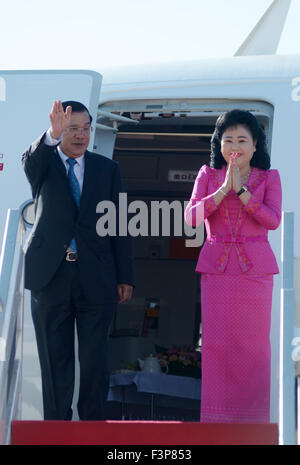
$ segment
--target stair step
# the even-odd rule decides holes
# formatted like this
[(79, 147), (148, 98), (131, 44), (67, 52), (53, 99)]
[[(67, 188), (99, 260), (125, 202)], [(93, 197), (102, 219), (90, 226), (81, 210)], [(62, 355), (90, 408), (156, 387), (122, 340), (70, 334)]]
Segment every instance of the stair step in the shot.
[(190, 422), (146, 421), (13, 421), (11, 427), (11, 445), (18, 445), (278, 445), (278, 426), (274, 424), (230, 424)]

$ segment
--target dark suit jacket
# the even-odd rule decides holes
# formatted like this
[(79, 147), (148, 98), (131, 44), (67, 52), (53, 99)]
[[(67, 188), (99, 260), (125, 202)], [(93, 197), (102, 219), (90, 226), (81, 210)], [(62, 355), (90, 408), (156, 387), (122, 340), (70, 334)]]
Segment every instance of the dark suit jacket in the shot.
[(132, 241), (130, 237), (101, 237), (97, 234), (96, 225), (100, 215), (96, 213), (96, 205), (103, 200), (112, 200), (115, 204), (118, 219), (118, 192), (125, 192), (118, 163), (100, 155), (87, 151), (85, 155), (85, 166), (84, 179), (79, 212), (72, 197), (65, 168), (58, 153), (56, 146), (48, 146), (44, 143), (45, 133), (22, 155), (22, 162), (27, 177), (30, 183), (35, 201), (36, 216), (32, 231), (25, 246), (25, 288), (32, 290), (40, 290), (49, 283), (63, 259), (72, 237), (75, 237), (79, 256), (78, 263), (82, 285), (85, 293), (89, 300), (95, 304), (117, 302), (117, 285), (122, 283), (134, 285)]

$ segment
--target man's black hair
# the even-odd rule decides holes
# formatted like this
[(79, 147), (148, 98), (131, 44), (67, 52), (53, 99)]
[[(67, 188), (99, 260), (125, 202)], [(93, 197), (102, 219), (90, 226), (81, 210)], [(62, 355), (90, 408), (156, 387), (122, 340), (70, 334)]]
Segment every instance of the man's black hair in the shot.
[(63, 101), (62, 104), (64, 111), (65, 111), (68, 106), (71, 106), (72, 110), (72, 112), (82, 112), (86, 111), (88, 114), (90, 119), (90, 123), (92, 123), (92, 117), (89, 112), (85, 105), (80, 102), (74, 101)]

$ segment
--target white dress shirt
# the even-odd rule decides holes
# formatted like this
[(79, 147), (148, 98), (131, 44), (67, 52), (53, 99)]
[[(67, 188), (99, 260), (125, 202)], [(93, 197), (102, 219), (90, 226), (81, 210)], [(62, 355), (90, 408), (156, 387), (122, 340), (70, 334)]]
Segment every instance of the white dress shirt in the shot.
[[(76, 176), (80, 186), (80, 191), (82, 192), (84, 173), (85, 163), (84, 154), (81, 156), (76, 158), (76, 162), (77, 162), (74, 166), (74, 172)], [(46, 145), (55, 145), (59, 143), (61, 139), (55, 139), (51, 136), (50, 132), (50, 128), (46, 133), (45, 142)], [(57, 146), (57, 149), (61, 159), (66, 169), (67, 173), (70, 165), (67, 162), (67, 161), (69, 157), (63, 153), (59, 146)]]

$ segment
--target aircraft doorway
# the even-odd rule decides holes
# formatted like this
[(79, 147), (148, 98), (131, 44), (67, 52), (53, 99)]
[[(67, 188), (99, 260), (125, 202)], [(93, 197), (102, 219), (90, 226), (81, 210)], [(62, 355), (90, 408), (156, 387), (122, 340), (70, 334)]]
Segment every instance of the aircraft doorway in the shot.
[[(269, 151), (271, 152), (271, 141), (273, 114), (273, 108), (267, 102), (225, 101), (201, 101), (194, 100), (188, 102), (174, 101), (116, 102), (104, 105), (100, 110), (98, 121), (100, 127), (95, 139), (95, 150), (119, 162), (126, 186), (128, 205), (135, 202), (141, 202), (149, 207), (152, 202), (181, 202), (183, 222), (184, 203), (189, 200), (196, 175), (203, 164), (210, 164), (210, 141), (217, 117), (223, 112), (235, 108), (239, 108), (251, 111), (256, 115), (266, 132)], [(136, 273), (136, 286), (133, 298), (130, 302), (119, 307), (110, 339), (110, 368), (111, 372), (122, 369), (132, 368), (138, 357), (143, 357), (155, 352), (155, 345), (171, 348), (174, 345), (192, 345), (196, 347), (201, 340), (201, 291), (200, 276), (194, 272), (200, 247), (185, 247), (186, 235), (176, 236), (172, 230), (168, 236), (164, 236), (160, 231), (159, 235), (134, 236), (134, 242)], [(155, 330), (146, 334), (143, 330), (145, 312), (149, 305), (159, 307), (158, 324)], [(103, 130), (103, 125), (110, 126), (111, 131)], [(139, 124), (132, 124), (136, 120)]]
[[(199, 245), (195, 247), (185, 247), (185, 241), (191, 239), (184, 233), (184, 202), (189, 201), (195, 178), (202, 164), (209, 164), (210, 140), (213, 128), (211, 125), (199, 126), (199, 121), (188, 125), (177, 118), (165, 117), (141, 121), (138, 128), (131, 125), (120, 125), (116, 139), (113, 158), (119, 162), (125, 182), (128, 195), (128, 205), (137, 202), (143, 203), (151, 214), (151, 205), (164, 202), (170, 205), (181, 205), (182, 235), (178, 236), (174, 228), (174, 214), (170, 213), (170, 234), (165, 236), (161, 223), (158, 235), (151, 235), (153, 217), (149, 213), (148, 235), (134, 237), (136, 284), (133, 298), (130, 302), (119, 307), (110, 339), (110, 370), (134, 368), (138, 357), (144, 357), (155, 352), (156, 345), (168, 348), (175, 346), (191, 345), (196, 348), (201, 341), (200, 275), (195, 273), (196, 262), (200, 250)], [(158, 315), (153, 327), (145, 329), (147, 308), (156, 307)]]

